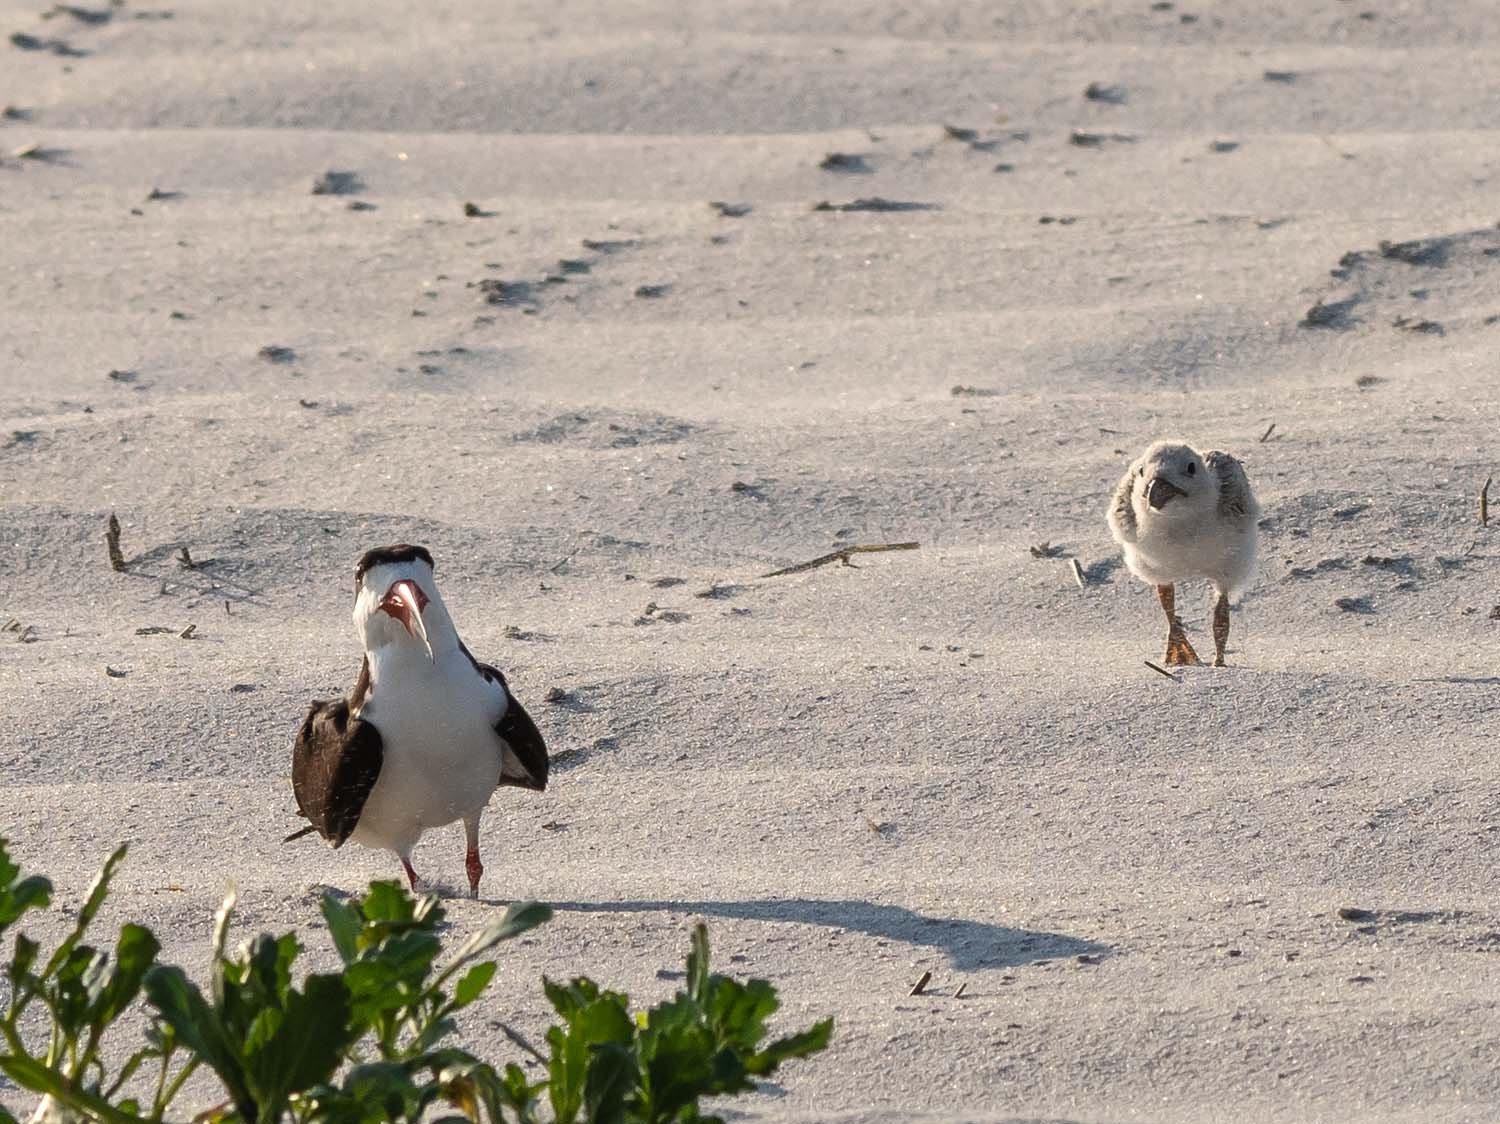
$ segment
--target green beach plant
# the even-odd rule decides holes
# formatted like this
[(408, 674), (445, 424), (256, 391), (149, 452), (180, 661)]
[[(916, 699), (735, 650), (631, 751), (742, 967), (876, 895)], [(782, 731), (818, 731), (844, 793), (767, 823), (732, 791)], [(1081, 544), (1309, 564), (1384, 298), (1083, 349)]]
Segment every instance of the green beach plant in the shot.
[[(257, 935), (228, 951), (235, 898), (231, 893), (216, 916), (207, 995), (179, 967), (159, 962), (160, 944), (148, 928), (124, 924), (110, 952), (83, 943), (127, 850), (122, 846), (108, 859), (67, 935), (44, 961), (39, 944), (16, 928), (26, 914), (51, 905), (51, 882), (22, 874), (0, 839), (0, 939), (15, 929), (13, 953), (5, 973), (10, 992), (0, 1020), (0, 1072), (43, 1099), (33, 1121), (133, 1124), (167, 1121), (189, 1078), (204, 1068), (218, 1078), (224, 1100), (191, 1116), (194, 1121), (246, 1124), (375, 1124), (432, 1120), (528, 1124), (691, 1124), (718, 1119), (701, 1113), (701, 1099), (749, 1092), (784, 1061), (822, 1051), (831, 1037), (832, 1019), (767, 1044), (767, 1022), (780, 1005), (774, 988), (764, 980), (740, 981), (710, 973), (707, 929), (695, 927), (684, 986), (671, 1000), (634, 1012), (627, 995), (602, 989), (587, 977), (542, 983), (560, 1022), (546, 1030), (543, 1050), (503, 1023), (509, 1039), (534, 1061), (535, 1077), (514, 1060), (498, 1067), (453, 1044), (458, 1013), (482, 997), (498, 970), (490, 951), (550, 919), (548, 906), (520, 902), (445, 956), (442, 906), (434, 894), (414, 899), (396, 882), (374, 881), (364, 895), (345, 901), (325, 894), (321, 909), (341, 965), (337, 971), (294, 976), (302, 947), (295, 934)], [(149, 1020), (144, 1044), (111, 1073), (105, 1064), (104, 1039), (137, 1000), (144, 1000)], [(0, 1105), (0, 1124), (16, 1120)]]

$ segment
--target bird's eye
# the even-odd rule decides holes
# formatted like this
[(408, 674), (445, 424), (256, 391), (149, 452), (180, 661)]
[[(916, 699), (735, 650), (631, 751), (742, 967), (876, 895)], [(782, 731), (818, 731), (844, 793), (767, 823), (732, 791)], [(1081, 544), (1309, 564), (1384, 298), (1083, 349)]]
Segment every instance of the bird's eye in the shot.
[(1144, 478), (1144, 472), (1145, 470), (1143, 465), (1138, 470), (1138, 475)]
[(1195, 475), (1196, 471), (1196, 467), (1195, 463), (1188, 463), (1186, 471), (1189, 476)]

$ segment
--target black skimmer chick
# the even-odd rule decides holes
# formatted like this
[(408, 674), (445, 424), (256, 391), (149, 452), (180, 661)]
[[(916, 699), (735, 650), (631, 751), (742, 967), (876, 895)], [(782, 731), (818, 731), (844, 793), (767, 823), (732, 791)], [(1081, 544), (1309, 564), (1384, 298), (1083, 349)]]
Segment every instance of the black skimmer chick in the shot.
[(1213, 617), (1216, 668), (1225, 666), (1224, 654), (1229, 632), (1230, 594), (1242, 588), (1254, 572), (1259, 508), (1241, 463), (1228, 453), (1213, 451), (1201, 455), (1186, 444), (1158, 440), (1131, 465), (1113, 493), (1107, 517), (1112, 534), (1123, 549), (1127, 566), (1138, 579), (1154, 584), (1169, 625), (1165, 662), (1169, 665), (1195, 665), (1200, 662), (1175, 613), (1175, 582), (1191, 579), (1208, 579), (1216, 593)]
[(543, 790), (550, 764), (543, 738), (499, 671), (476, 660), (459, 637), (434, 581), (432, 555), (422, 546), (401, 544), (368, 551), (356, 564), (353, 621), (364, 646), (364, 660), (348, 698), (312, 703), (293, 746), (293, 787), (300, 814), (312, 823), (287, 839), (316, 831), (336, 849), (346, 841), (396, 852), (414, 891), (418, 880), (411, 862), (412, 850), (425, 831), (462, 819), (467, 835), (466, 871), (472, 896), (476, 896), (483, 869), (478, 848), (480, 818), (496, 787), (506, 785)]

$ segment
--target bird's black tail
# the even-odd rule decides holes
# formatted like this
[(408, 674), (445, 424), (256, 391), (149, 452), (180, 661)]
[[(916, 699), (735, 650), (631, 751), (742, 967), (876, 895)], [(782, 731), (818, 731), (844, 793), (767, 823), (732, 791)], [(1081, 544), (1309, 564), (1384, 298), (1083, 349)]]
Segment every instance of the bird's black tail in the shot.
[(310, 824), (303, 828), (285, 837), (281, 842), (284, 844), (294, 841), (314, 832), (316, 829), (314, 825)]

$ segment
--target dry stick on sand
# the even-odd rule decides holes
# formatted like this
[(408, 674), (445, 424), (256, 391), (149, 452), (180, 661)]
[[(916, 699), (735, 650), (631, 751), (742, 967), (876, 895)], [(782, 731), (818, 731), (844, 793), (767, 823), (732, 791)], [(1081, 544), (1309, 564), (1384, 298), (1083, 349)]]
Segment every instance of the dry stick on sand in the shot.
[(1144, 660), (1145, 666), (1170, 679), (1175, 682), (1181, 682), (1179, 676), (1161, 667), (1149, 660)]
[(1270, 438), (1276, 427), (1276, 423), (1273, 421), (1266, 430), (1259, 440), (1259, 443), (1265, 443)]
[(1086, 588), (1086, 578), (1083, 570), (1078, 560), (1075, 558), (1069, 560), (1072, 573), (1075, 581), (1080, 589)]
[(909, 996), (917, 996), (923, 994), (926, 986), (930, 981), (933, 973), (929, 970), (924, 972), (920, 978), (909, 992)]
[(957, 999), (963, 997), (966, 987), (966, 982), (960, 984), (954, 994), (953, 998)]
[(107, 528), (105, 535), (110, 563), (113, 569), (118, 572), (126, 571), (126, 563), (120, 547), (120, 540), (121, 528), (115, 515), (111, 513), (109, 517)]
[(855, 566), (850, 559), (853, 554), (918, 549), (921, 544), (917, 542), (856, 545), (844, 548), (800, 564), (776, 570), (760, 576), (764, 578), (784, 576), (807, 571), (838, 560), (845, 566)]
[(182, 569), (191, 570), (195, 568), (195, 564), (186, 545), (180, 547), (178, 558), (178, 562)]
[(1479, 501), (1478, 510), (1481, 527), (1487, 526), (1488, 518), (1488, 491), (1493, 481), (1493, 477), (1488, 477), (1479, 494)]

